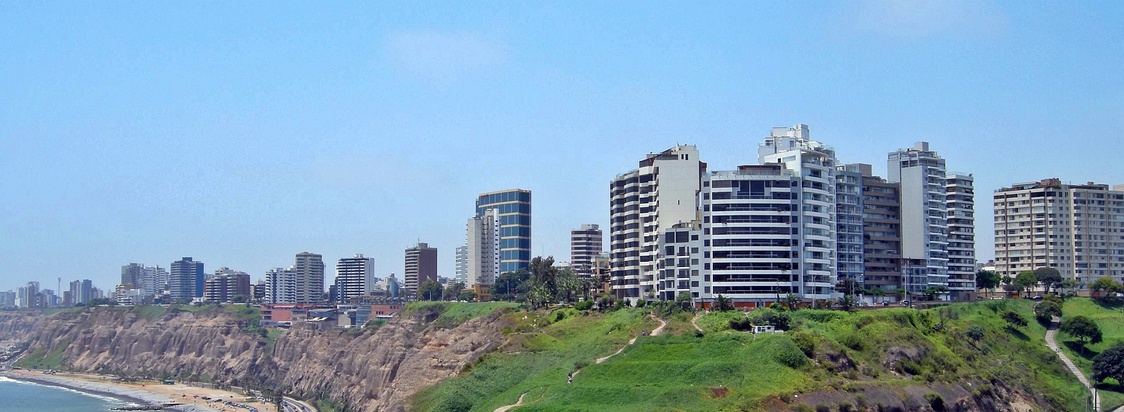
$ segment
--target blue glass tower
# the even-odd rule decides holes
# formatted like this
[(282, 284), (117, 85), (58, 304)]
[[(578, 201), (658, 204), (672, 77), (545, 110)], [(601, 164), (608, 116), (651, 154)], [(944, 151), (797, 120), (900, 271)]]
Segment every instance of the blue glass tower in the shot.
[(529, 267), (531, 258), (531, 191), (522, 189), (511, 189), (481, 194), (476, 201), (476, 217), (482, 217), (488, 209), (496, 210), (499, 218), (499, 243), (500, 273), (512, 272)]

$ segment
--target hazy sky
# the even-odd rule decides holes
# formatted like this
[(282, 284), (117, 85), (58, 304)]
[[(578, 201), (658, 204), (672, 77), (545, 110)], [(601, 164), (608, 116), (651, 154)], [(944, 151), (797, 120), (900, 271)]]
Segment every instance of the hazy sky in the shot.
[(696, 144), (712, 171), (756, 162), (756, 146), (772, 127), (808, 123), (813, 138), (834, 146), (841, 161), (871, 163), (884, 175), (887, 152), (925, 140), (946, 159), (949, 170), (975, 173), (977, 198), (977, 253), (981, 261), (993, 257), (991, 192), (1012, 183), (1055, 177), (1072, 182), (1124, 183), (1124, 2), (1003, 2), (942, 0), (938, 1), (675, 2), (571, 1), (537, 2), (0, 2), (0, 291), (37, 279), (51, 289), (57, 281), (88, 278), (107, 291), (119, 281), (120, 266), (132, 262), (164, 266), (185, 255), (205, 262), (208, 273), (224, 265), (261, 279), (268, 268), (292, 265), (296, 252), (323, 253), (331, 282), (336, 260), (359, 252), (375, 258), (377, 275), (402, 274), (404, 249), (419, 240), (439, 248), (441, 275), (454, 275), (454, 248), (462, 243), (477, 193), (516, 187), (533, 190), (533, 252), (568, 260), (568, 231), (585, 223), (608, 224), (608, 181), (633, 168), (644, 155), (679, 143)]

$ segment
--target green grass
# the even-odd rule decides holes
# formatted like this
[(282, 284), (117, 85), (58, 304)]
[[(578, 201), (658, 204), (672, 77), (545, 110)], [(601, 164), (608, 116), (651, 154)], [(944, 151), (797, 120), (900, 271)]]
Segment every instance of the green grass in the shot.
[[(578, 364), (592, 364), (596, 358), (613, 353), (642, 331), (651, 330), (654, 326), (643, 309), (626, 309), (605, 314), (594, 312), (580, 312), (573, 309), (566, 309), (556, 312), (515, 312), (505, 315), (505, 320), (514, 325), (507, 345), (501, 350), (488, 355), (481, 359), (458, 379), (447, 380), (443, 383), (426, 389), (414, 399), (411, 410), (457, 410), (467, 406), (475, 410), (491, 410), (506, 404), (514, 403), (521, 393), (532, 392), (527, 397), (537, 397), (544, 393), (542, 388), (566, 385), (567, 374)], [(589, 365), (582, 373), (593, 367)]]
[(497, 310), (508, 310), (518, 308), (519, 304), (511, 302), (417, 302), (407, 305), (404, 311), (404, 315), (430, 315), (434, 314), (438, 315), (433, 322), (440, 327), (454, 327), (469, 320), (487, 315)]
[(167, 311), (167, 308), (163, 306), (151, 305), (139, 305), (131, 308), (130, 310), (135, 313), (140, 317), (150, 321), (157, 319), (164, 315)]
[[(744, 316), (742, 312), (709, 313), (697, 322), (706, 332), (702, 337), (680, 326), (664, 336), (638, 338), (637, 343), (600, 365), (592, 361), (620, 349), (629, 338), (655, 326), (644, 309), (627, 309), (605, 314), (562, 309), (552, 312), (512, 312), (504, 317), (512, 323), (507, 345), (481, 359), (457, 377), (421, 391), (412, 401), (412, 410), (464, 410), (487, 411), (515, 402), (522, 393), (527, 393), (520, 411), (584, 410), (759, 410), (767, 399), (796, 400), (792, 395), (821, 389), (858, 390), (865, 387), (923, 386), (943, 382), (953, 384), (973, 382), (978, 390), (989, 394), (991, 382), (1001, 382), (1047, 402), (1052, 410), (1078, 410), (1083, 405), (1084, 389), (1044, 344), (1045, 327), (1035, 323), (1011, 330), (998, 316), (1007, 309), (1033, 320), (1031, 300), (1010, 300), (951, 305), (933, 310), (889, 309), (849, 313), (823, 310), (802, 310), (791, 313), (793, 332), (755, 335), (729, 330), (729, 320)], [(977, 324), (985, 331), (979, 343), (965, 337), (965, 330)], [(572, 384), (566, 382), (566, 374), (577, 365), (582, 369)]]
[[(1102, 342), (1095, 344), (1081, 345), (1077, 339), (1061, 332), (1058, 333), (1058, 342), (1067, 355), (1082, 371), (1088, 377), (1092, 377), (1092, 358), (1117, 342), (1124, 341), (1124, 303), (1117, 301), (1102, 301), (1086, 298), (1072, 298), (1066, 300), (1063, 305), (1063, 319), (1076, 316), (1085, 316), (1093, 320), (1098, 326), (1102, 333)], [(1102, 398), (1102, 407), (1107, 410), (1124, 405), (1124, 387), (1105, 384), (1098, 385), (1099, 393)]]
[(48, 351), (38, 350), (28, 354), (19, 360), (15, 365), (28, 369), (40, 369), (44, 370), (51, 369), (57, 370), (62, 369), (63, 363), (62, 364), (63, 353), (68, 347), (70, 342), (65, 340), (56, 345), (55, 349)]

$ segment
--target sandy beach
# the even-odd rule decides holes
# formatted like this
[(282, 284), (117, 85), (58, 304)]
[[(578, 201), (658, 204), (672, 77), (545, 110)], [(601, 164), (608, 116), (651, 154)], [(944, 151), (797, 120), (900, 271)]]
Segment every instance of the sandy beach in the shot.
[(172, 403), (181, 404), (167, 409), (185, 412), (235, 412), (248, 410), (224, 404), (220, 401), (231, 401), (251, 406), (262, 412), (277, 412), (275, 405), (258, 402), (246, 402), (247, 397), (242, 394), (221, 390), (196, 387), (182, 384), (167, 385), (157, 382), (118, 383), (105, 376), (69, 373), (45, 374), (39, 371), (19, 370), (4, 371), (9, 378), (68, 388), (84, 392), (108, 396), (143, 405), (166, 404)]

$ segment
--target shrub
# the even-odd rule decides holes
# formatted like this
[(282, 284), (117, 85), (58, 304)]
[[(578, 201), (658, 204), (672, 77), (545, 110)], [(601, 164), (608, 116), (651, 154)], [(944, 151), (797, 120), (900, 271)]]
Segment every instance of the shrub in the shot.
[(811, 358), (814, 356), (815, 346), (815, 339), (811, 334), (802, 331), (792, 335), (792, 339), (797, 346), (807, 357)]
[(742, 318), (738, 319), (731, 319), (729, 322), (730, 328), (739, 331), (747, 331), (752, 329), (752, 323), (750, 319), (746, 318)]
[(819, 405), (816, 405), (815, 410), (817, 412), (830, 412), (831, 410), (829, 406), (821, 404), (817, 404)]
[(587, 300), (577, 303), (575, 306), (576, 309), (583, 311), (587, 311), (591, 309), (592, 309), (594, 302), (591, 300)]
[(978, 342), (980, 340), (984, 337), (984, 331), (982, 327), (978, 325), (972, 325), (965, 333), (968, 338)]

